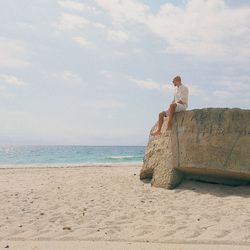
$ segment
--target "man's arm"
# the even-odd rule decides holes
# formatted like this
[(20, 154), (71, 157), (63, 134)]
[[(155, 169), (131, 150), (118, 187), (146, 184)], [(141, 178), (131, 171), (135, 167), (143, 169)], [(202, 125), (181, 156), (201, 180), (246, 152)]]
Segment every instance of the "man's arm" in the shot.
[(181, 91), (181, 98), (180, 99), (182, 100), (178, 101), (178, 103), (183, 104), (187, 103), (188, 93), (188, 89), (185, 89)]

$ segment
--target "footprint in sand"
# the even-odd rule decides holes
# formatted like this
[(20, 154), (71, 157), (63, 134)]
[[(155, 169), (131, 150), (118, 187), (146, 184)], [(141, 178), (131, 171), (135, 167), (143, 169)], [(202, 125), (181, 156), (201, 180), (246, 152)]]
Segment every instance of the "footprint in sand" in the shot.
[(176, 230), (171, 230), (169, 231), (162, 236), (163, 238), (166, 237), (174, 235), (176, 232)]
[(222, 238), (226, 236), (231, 232), (227, 230), (223, 230), (218, 234), (217, 233), (216, 238)]

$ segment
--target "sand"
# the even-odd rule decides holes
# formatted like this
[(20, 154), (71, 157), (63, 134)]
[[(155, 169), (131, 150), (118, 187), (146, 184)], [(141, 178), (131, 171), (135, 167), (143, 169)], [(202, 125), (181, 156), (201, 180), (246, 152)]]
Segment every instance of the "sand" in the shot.
[(250, 186), (232, 187), (228, 186), (190, 181), (184, 181), (176, 190), (169, 190), (151, 187), (150, 183), (145, 183), (139, 180), (140, 165), (132, 165), (130, 166), (89, 166), (81, 167), (0, 169), (0, 198), (1, 202), (0, 221), (0, 231), (1, 249), (9, 245), (11, 249), (51, 249), (63, 249), (61, 244), (72, 247), (64, 249), (99, 249), (98, 244), (102, 244), (102, 249), (163, 249), (169, 245), (168, 249), (199, 249), (203, 248), (212, 249), (230, 249), (235, 245), (235, 249), (250, 249)]

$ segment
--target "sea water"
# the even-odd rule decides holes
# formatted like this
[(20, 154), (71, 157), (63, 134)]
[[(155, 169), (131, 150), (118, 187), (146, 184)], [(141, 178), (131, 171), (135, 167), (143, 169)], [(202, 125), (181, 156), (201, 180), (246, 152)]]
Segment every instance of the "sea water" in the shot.
[(47, 146), (29, 145), (24, 146), (0, 146), (0, 168), (9, 167), (17, 167), (30, 166), (34, 167), (45, 166), (53, 166), (76, 165), (87, 165), (110, 164), (133, 164), (142, 163), (145, 149), (145, 146), (82, 146), (60, 145), (56, 146), (52, 145)]

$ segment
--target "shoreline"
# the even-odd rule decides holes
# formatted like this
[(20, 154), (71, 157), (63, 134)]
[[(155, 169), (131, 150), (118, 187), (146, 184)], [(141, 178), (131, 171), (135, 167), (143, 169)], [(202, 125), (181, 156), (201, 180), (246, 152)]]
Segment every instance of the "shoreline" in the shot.
[(52, 164), (54, 163), (32, 164), (0, 164), (0, 171), (3, 169), (38, 169), (49, 168), (53, 169), (58, 168), (75, 168), (94, 167), (142, 167), (143, 162), (133, 162), (129, 163), (127, 162), (123, 162), (121, 163), (79, 163), (73, 164), (75, 163), (64, 164), (58, 163)]

